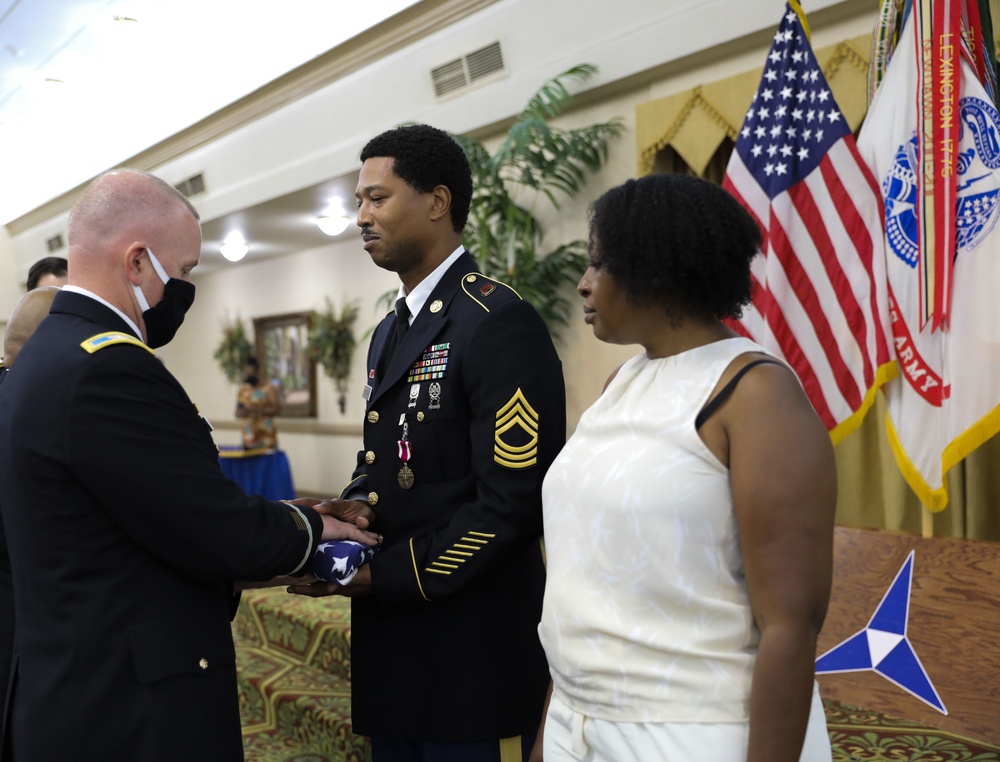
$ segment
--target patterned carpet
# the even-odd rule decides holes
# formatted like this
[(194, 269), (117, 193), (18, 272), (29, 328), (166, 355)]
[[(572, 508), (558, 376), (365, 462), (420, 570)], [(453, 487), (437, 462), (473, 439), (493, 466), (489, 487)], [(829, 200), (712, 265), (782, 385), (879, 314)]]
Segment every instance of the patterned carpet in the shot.
[(239, 700), (244, 734), (244, 749), (247, 762), (370, 762), (367, 740), (352, 733), (350, 722), (350, 601), (340, 598), (317, 600), (287, 595), (282, 588), (246, 592), (232, 627), (237, 650)]
[[(233, 625), (239, 673), (239, 699), (243, 725), (246, 762), (371, 762), (366, 739), (352, 733), (350, 719), (350, 602), (342, 598), (312, 599), (286, 595), (282, 587), (246, 592)], [(1000, 762), (1000, 744), (966, 739), (911, 722), (841, 703), (824, 700), (833, 753), (833, 762)]]
[(244, 749), (247, 762), (367, 762), (370, 758), (365, 739), (355, 736), (350, 730), (350, 686), (341, 679), (325, 677), (318, 673), (306, 674), (295, 666), (255, 649), (247, 648), (238, 652), (240, 670), (246, 670), (247, 678), (241, 678), (241, 689), (244, 680), (257, 684), (257, 690), (241, 690), (240, 695), (242, 721), (244, 726)]
[(833, 762), (1000, 762), (1000, 745), (981, 741), (975, 741), (941, 731), (927, 728), (917, 723), (841, 703), (823, 700), (833, 752)]

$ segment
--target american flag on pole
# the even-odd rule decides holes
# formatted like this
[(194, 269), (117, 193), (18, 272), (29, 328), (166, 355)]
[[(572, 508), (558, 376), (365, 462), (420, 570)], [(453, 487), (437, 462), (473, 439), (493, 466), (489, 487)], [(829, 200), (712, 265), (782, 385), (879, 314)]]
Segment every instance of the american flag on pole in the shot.
[[(892, 340), (900, 371), (899, 377), (884, 386), (890, 443), (904, 478), (926, 507), (935, 512), (947, 506), (948, 496), (944, 476), (951, 467), (1000, 430), (1000, 228), (1000, 113), (980, 79), (968, 49), (935, 27), (931, 36), (959, 85), (958, 108), (934, 104), (932, 94), (920, 90), (918, 74), (927, 57), (919, 22), (928, 2), (914, 2), (885, 75), (873, 99), (859, 141), (859, 151), (879, 181), (885, 206), (887, 274), (890, 292)], [(958, 193), (949, 208), (954, 232), (950, 308), (947, 321), (936, 326), (923, 317), (921, 271), (926, 256), (920, 232), (927, 206), (920, 203), (929, 182), (931, 194), (950, 172)], [(922, 172), (920, 144), (935, 139), (923, 129), (922, 108), (930, 102), (934, 119), (953, 119), (958, 135), (954, 166), (936, 161), (931, 172)]]
[(887, 342), (890, 337), (881, 196), (873, 176), (859, 156), (851, 132), (812, 53), (804, 16), (797, 2), (790, 0), (773, 40), (760, 83), (739, 134), (723, 184), (759, 222), (764, 238), (761, 254), (753, 261), (754, 301), (734, 328), (784, 359), (793, 368), (835, 443), (858, 427), (878, 388), (896, 373)]

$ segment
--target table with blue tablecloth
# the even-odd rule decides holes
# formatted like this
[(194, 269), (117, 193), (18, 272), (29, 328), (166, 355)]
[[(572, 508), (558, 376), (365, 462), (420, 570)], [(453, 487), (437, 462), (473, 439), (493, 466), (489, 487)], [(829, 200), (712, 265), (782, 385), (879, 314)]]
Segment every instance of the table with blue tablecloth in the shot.
[(237, 482), (247, 495), (260, 495), (269, 500), (294, 499), (295, 494), (289, 462), (284, 452), (270, 449), (246, 450), (238, 446), (222, 446), (220, 450), (220, 463), (223, 473), (229, 478)]

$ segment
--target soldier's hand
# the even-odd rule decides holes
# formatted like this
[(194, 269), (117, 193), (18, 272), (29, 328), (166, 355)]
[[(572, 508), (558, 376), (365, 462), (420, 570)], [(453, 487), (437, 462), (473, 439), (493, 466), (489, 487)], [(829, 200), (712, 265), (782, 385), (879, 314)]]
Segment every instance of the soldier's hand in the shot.
[(356, 524), (360, 529), (367, 529), (375, 522), (375, 515), (371, 508), (366, 502), (359, 500), (347, 500), (336, 498), (324, 500), (306, 497), (288, 501), (297, 505), (304, 505), (312, 508), (320, 514), (334, 517), (344, 521)]
[(381, 536), (373, 532), (362, 529), (359, 525), (320, 513), (323, 524), (323, 529), (321, 537), (321, 541), (340, 540), (352, 540), (371, 546), (380, 544), (382, 540)]
[(334, 595), (340, 595), (348, 597), (353, 597), (371, 594), (371, 573), (368, 566), (364, 565), (357, 572), (351, 582), (346, 585), (340, 585), (335, 583), (318, 580), (309, 582), (305, 581), (291, 585), (286, 589), (289, 593), (311, 597), (324, 597)]
[(325, 499), (309, 497), (299, 497), (301, 498), (283, 500), (283, 502), (287, 502), (295, 505), (306, 506), (311, 508), (324, 501)]
[(310, 583), (299, 583), (288, 586), (286, 591), (291, 594), (301, 595), (314, 598), (332, 596), (338, 594), (341, 586), (335, 583), (318, 580)]
[(303, 577), (296, 577), (289, 575), (282, 575), (276, 576), (268, 580), (239, 580), (234, 582), (234, 590), (239, 591), (251, 589), (257, 589), (292, 585), (293, 584), (300, 584), (304, 581), (311, 581), (315, 579), (311, 574), (307, 574)]

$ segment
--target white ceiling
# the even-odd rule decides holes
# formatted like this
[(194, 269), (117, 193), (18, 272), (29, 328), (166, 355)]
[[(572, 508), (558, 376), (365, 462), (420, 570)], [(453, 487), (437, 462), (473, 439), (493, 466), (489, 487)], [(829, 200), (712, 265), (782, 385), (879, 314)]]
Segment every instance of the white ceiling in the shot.
[[(0, 224), (5, 224), (180, 131), (274, 79), (409, 6), (418, 0), (382, 0), (370, 3), (349, 3), (342, 0), (23, 0), (0, 0)], [(342, 178), (335, 188), (320, 186), (301, 192), (311, 211), (322, 208), (331, 191), (350, 199), (353, 195), (353, 178)], [(294, 250), (330, 241), (311, 225), (293, 228), (276, 246)], [(235, 223), (233, 215), (205, 224), (206, 247), (217, 244)], [(243, 233), (254, 242), (253, 215), (247, 213)]]
[[(109, 168), (121, 164), (236, 102), (272, 81), (347, 41), (345, 62), (362, 49), (365, 77), (345, 66), (348, 73), (272, 112), (252, 113), (251, 122), (161, 164), (147, 163), (173, 182), (202, 171), (209, 191), (191, 199), (205, 216), (200, 274), (228, 266), (217, 248), (227, 233), (239, 228), (251, 246), (244, 263), (331, 243), (313, 222), (332, 197), (350, 206), (357, 177), (356, 153), (373, 132), (412, 118), (466, 132), (510, 118), (544, 79), (584, 60), (601, 66), (595, 86), (644, 81), (671, 61), (687, 61), (707, 50), (742, 53), (751, 36), (764, 46), (785, 0), (618, 0), (615, 14), (605, 14), (604, 0), (379, 0), (363, 4), (337, 0), (0, 0), (0, 225), (18, 219), (13, 247), (17, 277), (23, 278), (32, 262), (45, 255), (49, 238), (64, 233), (65, 207), (55, 203), (48, 219), (24, 216)], [(429, 71), (457, 56), (498, 40), (504, 42), (505, 78), (456, 97), (435, 100)], [(864, 30), (870, 29), (870, 0), (811, 0), (811, 7), (834, 13), (865, 6)], [(341, 119), (337, 103), (364, 104), (356, 119)], [(405, 10), (406, 20), (398, 19), (366, 34), (366, 30)], [(341, 238), (357, 240), (358, 230), (351, 224)], [(342, 64), (335, 53), (324, 58)]]

